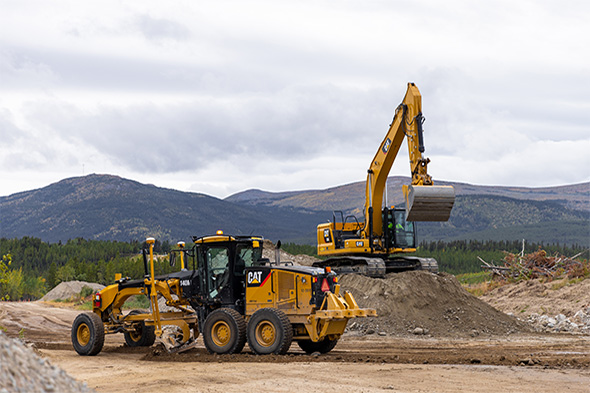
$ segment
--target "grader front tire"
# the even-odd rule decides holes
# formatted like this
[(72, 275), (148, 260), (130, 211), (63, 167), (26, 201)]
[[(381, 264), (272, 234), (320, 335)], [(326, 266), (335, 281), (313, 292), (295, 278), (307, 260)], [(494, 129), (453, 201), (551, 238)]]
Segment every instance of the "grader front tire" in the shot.
[[(155, 326), (147, 326), (144, 321), (138, 321), (136, 324), (136, 330), (132, 332), (124, 332), (125, 341), (129, 347), (141, 347), (143, 346), (148, 347), (153, 345), (155, 341), (156, 337), (155, 332)], [(127, 315), (133, 315), (142, 314), (142, 311), (138, 310), (133, 310)]]
[(241, 353), (246, 341), (246, 323), (242, 315), (233, 309), (226, 308), (222, 308), (212, 312), (205, 321), (202, 333), (204, 342), (207, 349), (210, 353), (225, 354)]
[(293, 329), (289, 319), (283, 311), (272, 308), (263, 308), (255, 312), (248, 323), (248, 345), (255, 353), (260, 355), (271, 354), (286, 354), (290, 347), (293, 337)]
[(105, 334), (104, 325), (100, 317), (94, 313), (84, 313), (78, 315), (74, 321), (71, 332), (71, 339), (74, 348), (79, 355), (86, 356), (93, 356), (98, 354), (102, 350), (104, 343), (104, 338)]

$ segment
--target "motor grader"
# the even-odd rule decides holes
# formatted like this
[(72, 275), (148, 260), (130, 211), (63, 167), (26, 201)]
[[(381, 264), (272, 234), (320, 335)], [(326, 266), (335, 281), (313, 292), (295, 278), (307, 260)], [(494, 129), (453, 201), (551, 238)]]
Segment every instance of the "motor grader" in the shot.
[[(342, 335), (350, 318), (376, 316), (374, 309), (361, 309), (348, 291), (341, 291), (337, 275), (328, 268), (305, 267), (262, 258), (263, 238), (255, 236), (228, 236), (219, 231), (215, 236), (193, 237), (193, 246), (186, 250), (183, 242), (170, 254), (170, 264), (180, 260), (180, 270), (163, 276), (154, 276), (153, 238), (148, 238), (149, 260), (144, 250), (145, 278), (133, 280), (116, 276), (116, 282), (94, 295), (92, 312), (79, 314), (72, 325), (71, 337), (74, 348), (79, 355), (96, 355), (102, 350), (105, 334), (123, 333), (127, 346), (152, 346), (157, 338), (171, 352), (178, 352), (194, 347), (198, 336), (202, 334), (205, 346), (210, 353), (232, 354), (241, 352), (246, 343), (255, 354), (286, 354), (293, 340), (307, 353), (326, 353), (332, 350)], [(148, 296), (150, 300), (150, 311), (133, 310), (124, 314), (123, 306), (130, 297), (138, 295)], [(165, 300), (168, 311), (160, 311), (159, 298)]]

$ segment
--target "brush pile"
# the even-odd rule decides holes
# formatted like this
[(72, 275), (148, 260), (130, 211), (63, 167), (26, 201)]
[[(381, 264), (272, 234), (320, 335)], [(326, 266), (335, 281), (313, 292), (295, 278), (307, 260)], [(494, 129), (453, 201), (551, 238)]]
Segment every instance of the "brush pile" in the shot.
[(578, 254), (572, 257), (567, 257), (562, 255), (548, 256), (545, 250), (540, 249), (527, 255), (523, 252), (516, 254), (506, 252), (503, 260), (505, 266), (497, 266), (488, 263), (481, 259), (479, 260), (485, 264), (480, 267), (491, 270), (496, 275), (510, 281), (518, 281), (542, 278), (550, 280), (561, 278), (580, 278), (590, 276), (590, 266), (587, 259), (585, 260), (579, 258), (583, 253)]

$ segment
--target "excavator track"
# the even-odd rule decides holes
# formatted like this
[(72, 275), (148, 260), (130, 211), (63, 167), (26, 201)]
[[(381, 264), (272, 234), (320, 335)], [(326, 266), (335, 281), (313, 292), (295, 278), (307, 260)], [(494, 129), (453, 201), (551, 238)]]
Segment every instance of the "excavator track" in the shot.
[(344, 257), (331, 258), (313, 263), (314, 267), (324, 268), (329, 266), (333, 271), (340, 275), (349, 274), (359, 274), (376, 278), (383, 278), (389, 273), (397, 273), (406, 271), (423, 270), (433, 273), (438, 273), (438, 262), (433, 258), (425, 258), (410, 256), (398, 256), (391, 258), (385, 259), (378, 257), (342, 256)]

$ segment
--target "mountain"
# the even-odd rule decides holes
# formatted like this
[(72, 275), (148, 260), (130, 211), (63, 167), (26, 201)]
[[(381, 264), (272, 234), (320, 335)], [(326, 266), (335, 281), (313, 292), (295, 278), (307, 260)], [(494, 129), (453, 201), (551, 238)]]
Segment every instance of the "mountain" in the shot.
[(220, 229), (229, 234), (258, 234), (274, 240), (279, 238), (299, 241), (313, 237), (318, 220), (323, 220), (327, 212), (306, 211), (291, 207), (284, 208), (242, 205), (201, 194), (184, 192), (143, 184), (115, 176), (94, 174), (82, 177), (69, 178), (40, 189), (23, 192), (0, 198), (1, 225), (0, 237), (11, 238), (26, 236), (37, 237), (50, 242), (64, 241), (78, 237), (101, 240), (142, 240), (149, 236), (171, 241), (190, 240), (190, 236), (212, 234)]
[[(453, 185), (456, 193), (456, 201), (449, 221), (444, 223), (417, 223), (419, 240), (431, 241), (472, 239), (481, 240), (515, 240), (524, 238), (530, 241), (550, 243), (590, 245), (590, 182), (572, 185), (538, 188), (472, 185), (464, 183), (439, 181), (436, 185)], [(248, 190), (230, 196), (224, 200), (246, 205), (255, 206), (299, 208), (324, 211), (341, 210), (347, 215), (355, 215), (362, 221), (363, 209), (365, 198), (365, 182), (356, 182), (328, 189), (274, 193), (257, 190)], [(410, 177), (396, 176), (388, 178), (388, 205), (404, 205), (401, 189), (403, 184), (410, 184)], [(330, 213), (323, 221), (332, 217)]]
[[(357, 182), (322, 190), (312, 190), (274, 193), (257, 190), (248, 190), (229, 196), (224, 200), (243, 204), (303, 208), (313, 210), (342, 210), (350, 214), (361, 215), (365, 200), (365, 182)], [(518, 200), (541, 201), (554, 201), (566, 208), (574, 210), (590, 211), (590, 182), (563, 186), (534, 188), (499, 186), (482, 186), (456, 182), (438, 181), (435, 185), (450, 185), (454, 187), (457, 196), (466, 196), (470, 195), (507, 197)], [(388, 177), (387, 190), (389, 205), (403, 205), (402, 185), (409, 185), (411, 180), (409, 177), (401, 176)]]
[[(141, 240), (149, 236), (171, 241), (190, 240), (190, 236), (211, 234), (220, 229), (229, 234), (257, 234), (269, 239), (314, 244), (316, 224), (332, 219), (332, 210), (342, 210), (361, 219), (364, 200), (364, 181), (327, 189), (272, 193), (259, 190), (248, 190), (231, 196), (223, 200), (202, 194), (177, 191), (144, 184), (110, 175), (89, 175), (83, 177), (69, 178), (40, 189), (23, 192), (0, 198), (0, 237), (11, 238), (29, 236), (52, 242), (79, 237), (102, 240)], [(442, 185), (454, 185), (457, 197), (450, 220), (444, 223), (417, 223), (419, 239), (428, 241), (473, 239), (482, 240), (526, 240), (537, 242), (586, 245), (590, 248), (590, 182), (565, 186), (537, 188), (482, 186), (449, 182), (437, 182)], [(402, 205), (401, 185), (410, 183), (408, 177), (390, 177), (388, 184), (388, 204)]]

